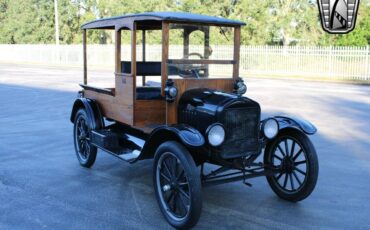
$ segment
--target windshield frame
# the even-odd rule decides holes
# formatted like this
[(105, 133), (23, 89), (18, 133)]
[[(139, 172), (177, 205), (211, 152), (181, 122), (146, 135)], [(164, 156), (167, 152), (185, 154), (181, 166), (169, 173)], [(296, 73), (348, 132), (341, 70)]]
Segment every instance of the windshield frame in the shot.
[[(199, 59), (169, 59), (169, 42), (170, 24), (179, 24), (179, 22), (163, 21), (162, 24), (162, 64), (161, 68), (162, 74), (162, 91), (165, 85), (168, 78), (168, 65), (176, 63), (177, 64), (233, 64), (232, 78), (235, 80), (239, 78), (239, 68), (240, 46), (240, 30), (241, 26), (227, 26), (220, 24), (197, 23), (185, 22), (181, 22), (181, 24), (191, 25), (198, 26), (209, 26), (228, 27), (232, 27), (234, 31), (232, 39), (233, 39), (233, 58), (229, 60)], [(205, 78), (211, 81), (215, 78)], [(186, 78), (181, 79), (186, 81)], [(222, 79), (221, 77), (217, 79)]]

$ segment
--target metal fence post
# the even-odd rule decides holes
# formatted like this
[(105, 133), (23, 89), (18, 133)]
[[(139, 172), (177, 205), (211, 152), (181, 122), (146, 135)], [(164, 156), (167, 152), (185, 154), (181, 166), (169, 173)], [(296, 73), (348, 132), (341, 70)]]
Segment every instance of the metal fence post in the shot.
[(332, 56), (333, 54), (333, 48), (331, 45), (329, 48), (329, 77), (332, 78), (333, 76), (333, 68), (332, 70), (333, 66)]
[[(319, 47), (311, 46), (307, 47), (267, 46), (248, 46), (244, 45), (240, 47), (240, 68), (241, 74), (270, 76), (281, 75), (300, 76), (302, 77), (314, 75), (319, 75), (323, 77), (335, 79), (361, 80), (370, 81), (370, 46), (357, 47), (339, 47), (335, 46), (325, 47)], [(49, 64), (74, 65), (83, 63), (83, 53), (79, 45), (61, 45), (60, 49), (55, 44), (49, 45), (14, 45), (0, 44), (0, 62), (27, 62)], [(114, 50), (111, 45), (89, 45), (88, 49), (90, 54), (89, 59), (91, 65), (99, 65), (99, 67), (106, 67), (113, 63), (110, 58), (114, 56), (112, 53)], [(228, 58), (233, 47), (225, 45), (215, 47), (213, 55), (217, 59), (224, 59)], [(159, 60), (161, 53), (161, 45), (151, 45), (147, 47), (147, 60)], [(171, 45), (172, 56), (181, 57), (182, 53), (182, 47), (177, 45)], [(122, 55), (130, 56), (130, 46), (126, 45), (122, 45)], [(220, 74), (223, 70), (226, 74), (226, 68), (220, 71), (212, 69), (215, 73)]]
[(369, 47), (367, 44), (366, 49), (366, 61), (365, 66), (366, 64), (365, 80), (370, 80), (369, 65), (370, 65), (369, 60), (369, 55), (370, 55), (369, 51)]

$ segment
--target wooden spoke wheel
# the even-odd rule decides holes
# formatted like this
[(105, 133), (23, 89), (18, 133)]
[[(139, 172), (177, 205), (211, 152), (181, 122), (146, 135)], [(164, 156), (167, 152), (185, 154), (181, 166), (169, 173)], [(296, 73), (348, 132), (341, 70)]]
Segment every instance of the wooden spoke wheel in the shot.
[(169, 223), (176, 228), (188, 229), (194, 226), (197, 222), (200, 216), (202, 204), (201, 191), (201, 186), (200, 177), (194, 161), (188, 151), (183, 146), (178, 143), (173, 141), (169, 141), (161, 145), (157, 151), (154, 160), (154, 183), (157, 200), (163, 214)]
[(267, 146), (265, 150), (264, 160), (267, 165), (270, 165), (280, 169), (280, 172), (272, 176), (267, 176), (268, 183), (276, 194), (283, 199), (291, 201), (299, 201), (304, 199), (311, 194), (316, 184), (318, 176), (318, 161), (315, 149), (311, 142), (306, 135), (299, 131), (295, 130), (284, 130), (271, 142)]
[(85, 110), (84, 109), (80, 109), (76, 114), (74, 122), (74, 141), (75, 151), (80, 164), (85, 167), (90, 167), (94, 164), (96, 157), (97, 152), (97, 148), (96, 147), (91, 145), (90, 140), (90, 134), (91, 128), (90, 126), (91, 122), (88, 117)]

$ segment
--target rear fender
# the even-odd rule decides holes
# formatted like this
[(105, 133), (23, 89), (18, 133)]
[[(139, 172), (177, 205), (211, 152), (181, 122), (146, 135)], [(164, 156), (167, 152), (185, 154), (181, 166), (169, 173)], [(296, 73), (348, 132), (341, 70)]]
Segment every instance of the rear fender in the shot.
[(93, 130), (98, 129), (104, 128), (104, 123), (102, 114), (99, 105), (93, 100), (85, 98), (77, 98), (74, 103), (73, 106), (70, 118), (70, 120), (73, 124), (75, 117), (75, 116), (78, 110), (82, 108), (85, 109), (88, 117), (91, 122), (90, 126)]

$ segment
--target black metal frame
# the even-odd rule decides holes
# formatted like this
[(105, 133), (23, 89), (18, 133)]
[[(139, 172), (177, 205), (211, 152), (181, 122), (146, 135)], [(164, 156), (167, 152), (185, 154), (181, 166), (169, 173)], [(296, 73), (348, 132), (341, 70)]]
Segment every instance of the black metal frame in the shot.
[[(241, 181), (246, 185), (251, 186), (246, 180), (257, 177), (266, 176), (270, 176), (281, 172), (282, 168), (272, 167), (269, 165), (265, 165), (262, 163), (255, 163), (254, 161), (260, 154), (257, 155), (252, 157), (252, 159), (244, 161), (242, 167), (234, 167), (230, 165), (223, 165), (211, 172), (205, 175), (204, 172), (204, 164), (201, 165), (201, 177), (202, 185), (205, 186), (217, 185), (234, 182)], [(233, 170), (235, 172), (229, 172)]]
[[(219, 185), (222, 184), (240, 181), (243, 180), (244, 184), (251, 186), (251, 184), (247, 183), (245, 180), (257, 177), (274, 175), (280, 172), (280, 170), (273, 170), (271, 169), (267, 170), (265, 169), (261, 171), (253, 171), (258, 169), (253, 169), (251, 170), (245, 170), (245, 172), (242, 171), (218, 176), (214, 176), (210, 178), (204, 179), (202, 179), (202, 182), (203, 186)], [(237, 176), (230, 177), (228, 177), (232, 175), (236, 175)]]

